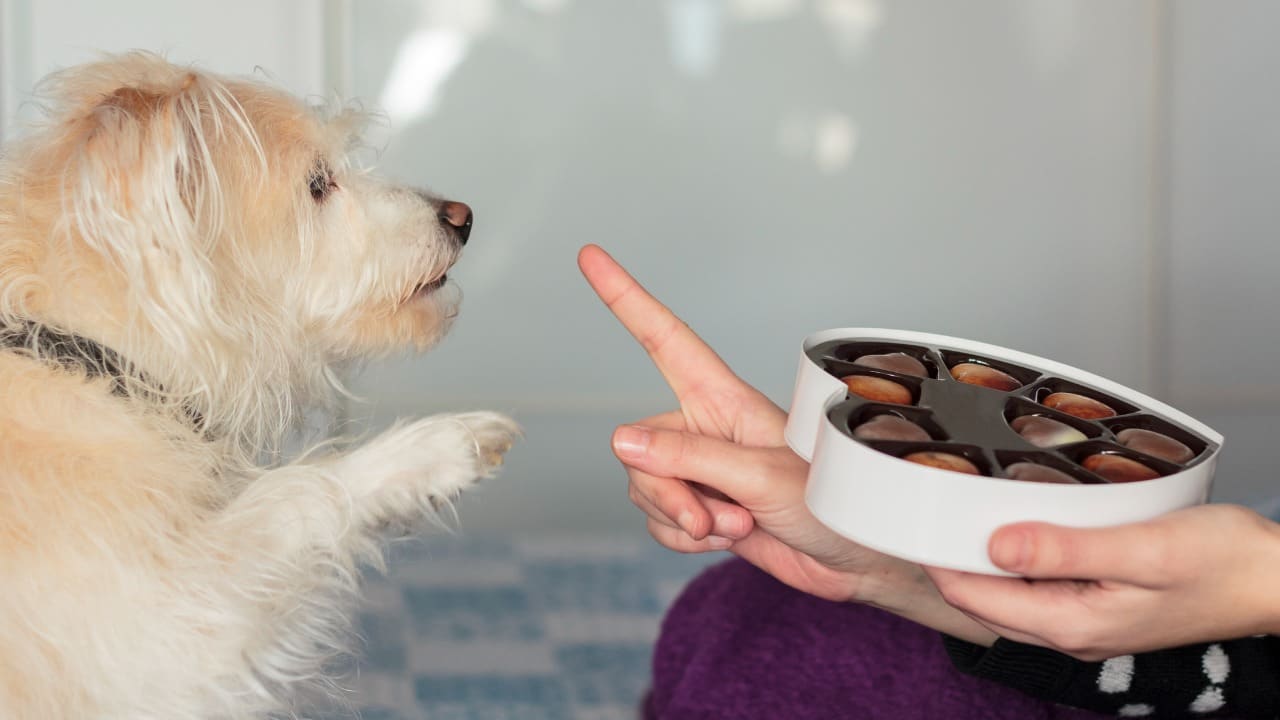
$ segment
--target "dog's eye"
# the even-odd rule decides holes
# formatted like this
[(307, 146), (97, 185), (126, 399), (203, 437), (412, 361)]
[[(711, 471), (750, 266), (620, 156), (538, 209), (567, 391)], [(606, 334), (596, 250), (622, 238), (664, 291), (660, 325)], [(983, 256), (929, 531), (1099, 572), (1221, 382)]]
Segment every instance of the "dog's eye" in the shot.
[(325, 164), (321, 163), (316, 166), (309, 178), (309, 192), (314, 201), (318, 203), (325, 200), (337, 186), (333, 179), (331, 171)]

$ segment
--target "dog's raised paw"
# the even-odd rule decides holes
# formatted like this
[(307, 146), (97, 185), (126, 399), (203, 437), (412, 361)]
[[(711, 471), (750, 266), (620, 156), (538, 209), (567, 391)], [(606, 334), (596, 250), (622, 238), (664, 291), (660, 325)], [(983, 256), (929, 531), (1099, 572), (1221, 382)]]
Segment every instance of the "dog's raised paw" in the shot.
[(492, 477), (501, 465), (505, 454), (521, 434), (518, 425), (509, 417), (495, 412), (471, 412), (436, 415), (393, 427), (341, 460), (340, 476), (354, 497), (371, 501), (377, 515), (403, 518), (411, 516), (425, 504), (438, 507), (481, 479)]
[(475, 412), (447, 416), (463, 425), (472, 438), (475, 445), (480, 475), (488, 475), (503, 464), (505, 454), (509, 451), (520, 434), (519, 426), (509, 417), (494, 412)]

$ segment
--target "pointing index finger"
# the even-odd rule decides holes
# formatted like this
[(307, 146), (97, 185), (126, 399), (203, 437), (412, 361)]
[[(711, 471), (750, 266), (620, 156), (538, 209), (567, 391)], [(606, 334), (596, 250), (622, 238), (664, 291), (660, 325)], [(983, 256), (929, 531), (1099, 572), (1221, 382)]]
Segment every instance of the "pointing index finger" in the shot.
[(677, 396), (682, 397), (692, 387), (737, 378), (719, 356), (694, 333), (692, 329), (649, 293), (605, 251), (596, 245), (587, 245), (579, 252), (578, 263), (581, 271), (598, 296), (645, 350)]

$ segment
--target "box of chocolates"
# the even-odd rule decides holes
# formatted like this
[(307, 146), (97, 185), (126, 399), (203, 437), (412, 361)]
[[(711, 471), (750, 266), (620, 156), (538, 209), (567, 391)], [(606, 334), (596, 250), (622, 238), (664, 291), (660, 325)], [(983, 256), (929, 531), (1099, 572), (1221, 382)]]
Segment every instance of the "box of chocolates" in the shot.
[(1002, 525), (1023, 521), (1042, 521), (1078, 527), (1096, 527), (1140, 521), (1206, 501), (1223, 438), (1211, 428), (1159, 401), (1104, 378), (1047, 359), (975, 341), (918, 332), (845, 327), (813, 334), (804, 343), (785, 435), (790, 448), (811, 462), (805, 501), (816, 517), (835, 531), (863, 545), (908, 560), (945, 568), (1004, 575), (988, 559), (987, 546), (992, 532)]

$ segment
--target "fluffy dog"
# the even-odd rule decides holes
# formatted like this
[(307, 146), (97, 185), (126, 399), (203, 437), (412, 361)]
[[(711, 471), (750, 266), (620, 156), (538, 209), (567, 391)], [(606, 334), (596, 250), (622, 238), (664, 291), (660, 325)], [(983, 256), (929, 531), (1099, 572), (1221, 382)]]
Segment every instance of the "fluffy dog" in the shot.
[(467, 206), (353, 171), (343, 157), (361, 123), (355, 114), (321, 114), (264, 84), (201, 73), (147, 54), (129, 54), (62, 71), (43, 84), (44, 120), (0, 159), (0, 717), (12, 720), (78, 718), (259, 718), (288, 708), (291, 685), (323, 678), (325, 661), (341, 649), (361, 563), (379, 557), (379, 529), (420, 521), (477, 479), (491, 475), (518, 432), (511, 420), (494, 413), (439, 415), (398, 426), (356, 448), (323, 447), (291, 463), (277, 459), (281, 440), (305, 410), (336, 396), (336, 370), (352, 361), (409, 346), (426, 349), (445, 332), (456, 312), (457, 296), (445, 276), (469, 237), (472, 214)]

